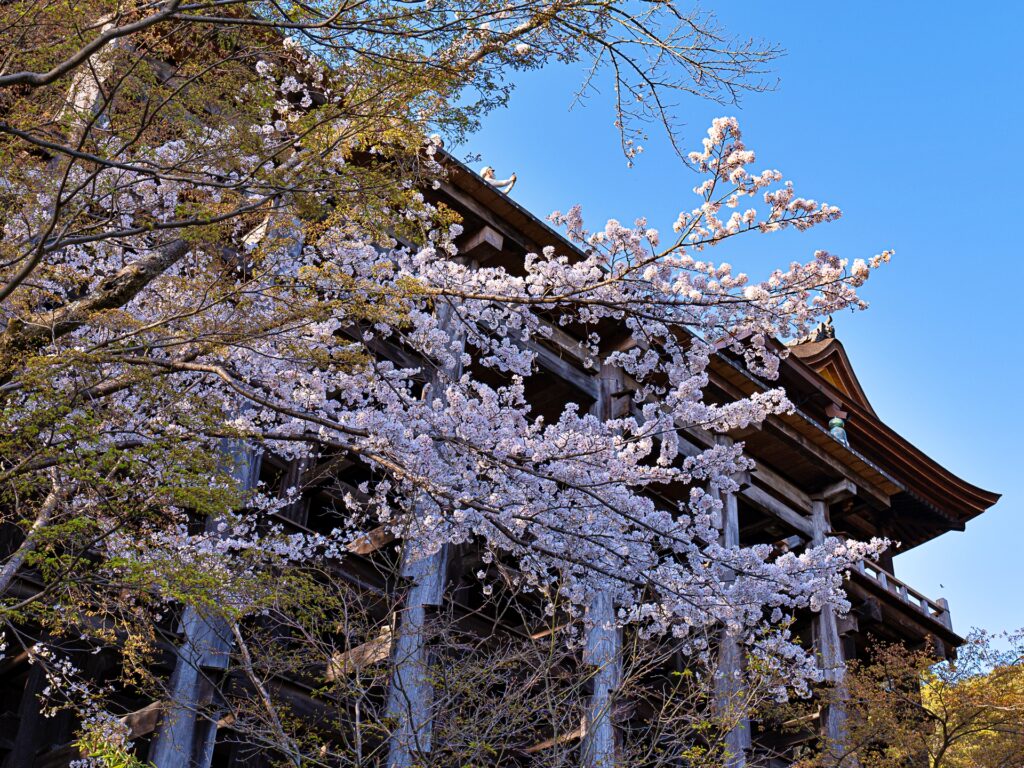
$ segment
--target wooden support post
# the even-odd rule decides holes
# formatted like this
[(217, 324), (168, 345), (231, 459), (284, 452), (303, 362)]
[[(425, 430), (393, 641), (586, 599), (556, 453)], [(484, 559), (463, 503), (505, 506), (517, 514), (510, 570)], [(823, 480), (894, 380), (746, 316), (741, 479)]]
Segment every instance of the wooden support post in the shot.
[(737, 638), (730, 636), (723, 630), (721, 636), (719, 654), (719, 663), (715, 683), (715, 706), (719, 716), (729, 721), (735, 720), (735, 724), (728, 732), (725, 739), (728, 755), (724, 764), (726, 768), (745, 768), (751, 743), (750, 721), (747, 715), (739, 711), (745, 704), (742, 677), (742, 669), (744, 660), (741, 646)]
[(621, 664), (622, 640), (611, 595), (606, 592), (600, 592), (595, 595), (587, 609), (586, 645), (584, 652), (584, 661), (596, 668), (592, 679), (593, 689), (588, 702), (582, 748), (583, 753), (582, 764), (585, 768), (616, 768), (621, 765), (619, 738), (612, 716), (615, 694), (621, 682)]
[[(720, 716), (729, 720), (736, 719), (736, 725), (728, 731), (726, 738), (728, 754), (725, 768), (745, 768), (751, 743), (750, 722), (745, 713), (741, 714), (736, 709), (743, 706), (743, 691), (742, 674), (744, 655), (739, 640), (723, 629), (720, 634), (719, 662), (715, 682), (715, 707)], [(735, 494), (727, 493), (722, 495), (722, 545), (728, 548), (739, 547), (740, 543), (738, 509), (738, 501)], [(729, 446), (733, 441), (725, 436), (716, 436), (716, 443)], [(736, 576), (730, 571), (726, 578), (731, 582)]]
[[(302, 493), (303, 479), (310, 468), (310, 461), (305, 458), (290, 461), (284, 475), (281, 488), (282, 494), (293, 488)], [(277, 514), (301, 525), (306, 525), (308, 521), (309, 496), (297, 495), (285, 506), (280, 509)]]
[(389, 768), (406, 768), (415, 764), (415, 755), (430, 751), (431, 745), (433, 693), (429, 675), (429, 651), (426, 632), (428, 606), (435, 607), (442, 603), (449, 552), (447, 545), (433, 553), (424, 553), (411, 541), (405, 541), (401, 574), (411, 582), (399, 620), (400, 626), (392, 657), (393, 667), (388, 699), (388, 715), (395, 720), (396, 726), (390, 737), (390, 749)]
[[(618, 768), (621, 764), (621, 752), (620, 737), (612, 717), (616, 692), (620, 685), (622, 670), (622, 638), (611, 593), (599, 592), (591, 599), (586, 612), (584, 662), (596, 668), (592, 680), (593, 689), (588, 702), (583, 734), (581, 765), (585, 768)], [(617, 394), (623, 390), (621, 371), (605, 364), (601, 371), (599, 395), (593, 407), (593, 413), (603, 421), (621, 415), (618, 411), (628, 407), (628, 400), (620, 395), (623, 401), (616, 406)]]
[[(844, 673), (842, 643), (839, 633), (837, 618), (831, 605), (821, 608), (815, 619), (816, 647), (825, 680), (835, 686), (841, 700), (844, 695), (842, 682)], [(845, 736), (845, 713), (841, 704), (827, 707), (823, 715), (823, 726), (824, 734), (831, 745), (841, 745)], [(831, 529), (827, 500), (819, 497), (812, 500), (812, 544), (818, 545), (824, 542)]]
[[(217, 728), (217, 718), (203, 717), (202, 710), (213, 702), (216, 692), (216, 678), (227, 669), (232, 644), (232, 633), (228, 619), (205, 611), (201, 612), (192, 606), (185, 606), (180, 627), (185, 640), (177, 652), (177, 658), (170, 682), (169, 700), (163, 710), (148, 758), (156, 768), (208, 768), (211, 763)], [(259, 454), (242, 442), (224, 440), (221, 449), (232, 476), (244, 491), (256, 488), (259, 472)], [(221, 520), (212, 518), (207, 521), (207, 531), (216, 531)]]
[(26, 681), (18, 709), (18, 730), (3, 768), (32, 768), (37, 765), (36, 756), (40, 746), (42, 725), (41, 705), (39, 697), (46, 684), (45, 669), (38, 661), (33, 664), (26, 677)]
[[(216, 694), (216, 677), (222, 676), (227, 667), (233, 643), (232, 626), (225, 617), (186, 606), (180, 623), (184, 641), (178, 652), (170, 683), (170, 699), (163, 710), (148, 758), (156, 768), (210, 768), (220, 717), (201, 717), (201, 710), (211, 704)], [(255, 244), (268, 239), (278, 247), (284, 247), (294, 256), (303, 248), (302, 229), (296, 217), (287, 211), (285, 202), (280, 200), (262, 222), (244, 236), (246, 244)], [(222, 461), (241, 490), (248, 491), (257, 487), (261, 460), (261, 453), (240, 440), (223, 439), (220, 447)], [(221, 520), (209, 517), (206, 522), (208, 532), (216, 532)]]
[(936, 605), (941, 609), (941, 614), (937, 617), (946, 627), (952, 631), (952, 621), (948, 601), (944, 598), (939, 598), (935, 600)]
[[(433, 691), (429, 675), (430, 656), (426, 633), (429, 608), (442, 604), (449, 557), (449, 546), (443, 546), (436, 551), (427, 551), (411, 534), (403, 542), (401, 574), (410, 584), (397, 624), (397, 633), (392, 654), (392, 669), (387, 708), (388, 716), (396, 722), (389, 739), (388, 768), (408, 768), (418, 762), (416, 755), (431, 751)], [(440, 382), (458, 380), (461, 375), (461, 355), (465, 347), (465, 339), (455, 322), (453, 306), (446, 304), (438, 308), (438, 326), (452, 337), (454, 364), (431, 376), (428, 385), (428, 390)], [(420, 506), (416, 505), (415, 514), (420, 514)]]

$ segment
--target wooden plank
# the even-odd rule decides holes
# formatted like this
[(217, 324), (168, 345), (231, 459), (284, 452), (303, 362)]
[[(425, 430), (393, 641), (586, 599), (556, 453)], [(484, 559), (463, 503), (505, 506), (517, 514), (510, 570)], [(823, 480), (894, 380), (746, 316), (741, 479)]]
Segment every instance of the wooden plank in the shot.
[(392, 639), (392, 631), (390, 626), (385, 626), (378, 636), (345, 652), (332, 654), (331, 659), (327, 666), (326, 680), (332, 682), (359, 672), (365, 667), (386, 660), (390, 655)]
[(540, 640), (548, 637), (567, 628), (569, 625), (567, 622), (562, 624), (554, 625), (549, 625), (542, 629), (530, 634), (530, 638), (534, 640)]
[(152, 733), (155, 729), (163, 709), (163, 702), (155, 701), (145, 707), (120, 717), (121, 722), (128, 727), (128, 739), (133, 740)]
[(347, 550), (355, 554), (364, 555), (372, 554), (374, 552), (391, 543), (395, 540), (396, 536), (384, 526), (380, 526), (362, 535), (347, 545)]
[(574, 730), (545, 740), (526, 748), (524, 752), (528, 754), (534, 754), (554, 747), (561, 744), (571, 742), (583, 738), (586, 732), (586, 721), (581, 721), (579, 727)]

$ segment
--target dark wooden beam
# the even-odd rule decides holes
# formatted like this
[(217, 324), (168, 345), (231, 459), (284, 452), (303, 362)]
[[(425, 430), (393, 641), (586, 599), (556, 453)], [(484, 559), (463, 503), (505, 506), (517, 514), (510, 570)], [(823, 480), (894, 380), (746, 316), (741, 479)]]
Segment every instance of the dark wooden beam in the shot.
[(504, 247), (504, 237), (490, 226), (485, 225), (465, 241), (459, 248), (460, 253), (471, 258), (476, 261), (483, 262), (495, 255), (501, 253)]

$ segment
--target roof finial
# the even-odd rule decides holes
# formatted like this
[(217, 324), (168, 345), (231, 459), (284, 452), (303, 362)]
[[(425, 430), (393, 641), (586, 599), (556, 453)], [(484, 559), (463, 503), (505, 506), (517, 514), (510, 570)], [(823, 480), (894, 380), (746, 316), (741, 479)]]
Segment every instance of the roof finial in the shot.
[(819, 322), (811, 332), (805, 336), (790, 342), (788, 346), (795, 346), (807, 343), (818, 342), (835, 338), (835, 330), (833, 326), (833, 318), (830, 314), (826, 321)]
[(481, 177), (501, 192), (508, 194), (514, 186), (517, 180), (517, 175), (513, 172), (509, 178), (504, 180), (497, 180), (495, 177), (495, 172), (493, 168), (489, 166), (485, 166), (480, 173)]

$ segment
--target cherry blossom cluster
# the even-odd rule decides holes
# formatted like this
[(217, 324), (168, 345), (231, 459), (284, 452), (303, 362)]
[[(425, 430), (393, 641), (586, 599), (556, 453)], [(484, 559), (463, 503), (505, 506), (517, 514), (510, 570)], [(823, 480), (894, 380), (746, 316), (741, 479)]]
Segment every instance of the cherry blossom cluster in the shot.
[[(797, 196), (776, 170), (757, 171), (734, 118), (717, 119), (691, 163), (710, 178), (695, 188), (701, 204), (680, 215), (669, 244), (643, 220), (587, 231), (579, 207), (551, 216), (576, 246), (566, 253), (547, 247), (512, 268), (473, 263), (459, 254), (460, 225), (434, 225), (435, 211), (419, 196), (394, 216), (404, 225), (421, 225), (425, 236), (415, 245), (367, 234), (347, 221), (309, 235), (286, 204), (260, 208), (259, 221), (235, 224), (236, 250), (225, 263), (224, 251), (194, 246), (112, 317), (83, 326), (50, 345), (51, 354), (73, 353), (49, 386), (81, 394), (105, 419), (92, 444), (68, 430), (80, 451), (185, 439), (215, 453), (226, 434), (287, 458), (317, 459), (343, 453), (371, 468), (373, 479), (349, 502), (350, 523), (327, 535), (291, 534), (253, 522), (283, 503), (264, 487), (247, 494), (244, 513), (223, 514), (222, 529), (190, 535), (184, 510), (159, 494), (146, 501), (167, 507), (165, 526), (104, 541), (113, 560), (172, 564), (224, 575), (224, 603), (242, 611), (255, 599), (243, 591), (255, 561), (297, 562), (345, 557), (346, 543), (381, 524), (401, 538), (409, 556), (425, 557), (447, 544), (475, 542), (491, 556), (514, 562), (522, 586), (569, 604), (578, 615), (598, 591), (613, 594), (620, 622), (679, 637), (720, 624), (764, 658), (786, 666), (798, 688), (815, 674), (813, 665), (785, 628), (796, 610), (846, 609), (842, 572), (886, 545), (835, 540), (780, 556), (768, 546), (728, 548), (718, 544), (723, 494), (738, 492), (734, 476), (750, 466), (739, 445), (686, 452), (679, 448), (689, 429), (726, 433), (792, 409), (782, 389), (771, 389), (722, 405), (706, 398), (711, 359), (726, 354), (768, 383), (786, 350), (776, 340), (801, 335), (823, 314), (865, 306), (855, 291), (890, 253), (852, 263), (821, 250), (759, 280), (702, 257), (705, 250), (738, 235), (809, 227), (838, 218), (838, 208)], [(588, 329), (577, 347), (583, 362), (595, 375), (616, 377), (621, 408), (608, 420), (571, 401), (554, 420), (534, 414), (527, 391), (541, 377), (537, 350), (555, 343), (565, 327)], [(61, 250), (48, 262), (45, 281), (25, 291), (36, 308), (89, 291), (164, 242), (143, 233)], [(122, 217), (126, 232), (143, 212), (157, 222), (172, 214), (192, 188), (119, 168), (97, 178), (98, 200)], [(285, 78), (278, 87), (301, 107), (310, 96), (308, 86)], [(144, 469), (145, 481), (160, 488), (174, 468), (157, 464)], [(678, 504), (656, 500), (667, 486), (690, 489)], [(720, 210), (760, 197), (760, 204), (722, 220)], [(615, 344), (592, 329), (615, 327)], [(269, 78), (277, 76), (270, 63), (259, 68)]]

